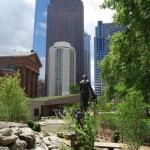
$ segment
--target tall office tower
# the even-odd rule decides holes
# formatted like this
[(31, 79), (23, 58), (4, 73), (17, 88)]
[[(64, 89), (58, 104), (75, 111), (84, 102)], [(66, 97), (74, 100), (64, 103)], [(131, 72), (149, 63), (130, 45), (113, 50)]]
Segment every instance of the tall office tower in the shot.
[(47, 12), (48, 4), (50, 4), (50, 0), (36, 0), (35, 13), (34, 31), (33, 42), (33, 48), (37, 53), (39, 57), (44, 57), (46, 52), (46, 34), (47, 18)]
[[(72, 47), (74, 47), (76, 51), (76, 83), (79, 83), (84, 72), (84, 11), (83, 2), (80, 0), (51, 0), (51, 4), (48, 6), (47, 25), (47, 31), (46, 48), (47, 52), (45, 53), (48, 53), (49, 48), (55, 44), (53, 43), (60, 41), (64, 41), (70, 43)], [(49, 59), (47, 54), (46, 57), (46, 85), (47, 83), (47, 71), (48, 61)], [(46, 88), (47, 90), (47, 85)]]
[(48, 73), (48, 88), (47, 95), (49, 96), (68, 95), (70, 90), (70, 84), (75, 84), (76, 74), (76, 54), (75, 50), (69, 43), (65, 42), (57, 42), (53, 44), (55, 45), (51, 47), (50, 47), (48, 52), (48, 56), (49, 56), (47, 69)]
[(88, 35), (89, 34), (85, 32), (84, 35), (84, 74), (87, 75), (88, 80), (91, 80), (90, 69), (91, 71), (90, 67), (91, 69), (90, 60), (90, 51), (91, 47), (90, 49), (91, 44), (90, 46), (91, 38), (91, 37), (92, 36)]
[(99, 21), (95, 31), (96, 33), (95, 37), (94, 38), (94, 75), (95, 92), (97, 95), (101, 95), (102, 94), (102, 90), (104, 85), (103, 81), (100, 78), (100, 70), (98, 66), (98, 63), (108, 54), (109, 50), (109, 41), (108, 37), (110, 34), (110, 36), (114, 34), (115, 32), (119, 32), (123, 31), (123, 27), (118, 27), (116, 26), (112, 23), (104, 23), (101, 21)]

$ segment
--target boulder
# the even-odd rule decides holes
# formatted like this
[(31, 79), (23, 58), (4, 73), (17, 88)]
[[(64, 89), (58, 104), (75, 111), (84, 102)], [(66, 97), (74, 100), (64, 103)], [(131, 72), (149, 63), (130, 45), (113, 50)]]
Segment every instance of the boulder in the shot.
[(10, 145), (9, 148), (11, 150), (18, 150), (16, 144), (17, 143), (14, 143)]
[(18, 128), (11, 128), (13, 133), (14, 134), (18, 136), (20, 136), (21, 133), (22, 135), (22, 130), (21, 129), (17, 127)]
[(7, 145), (15, 143), (18, 137), (19, 136), (13, 135), (9, 136), (0, 136), (0, 145), (4, 146), (8, 146)]
[(4, 147), (0, 146), (0, 150), (11, 150), (7, 147)]
[(21, 139), (19, 140), (22, 140), (26, 142), (27, 144), (27, 148), (29, 149), (34, 147), (35, 143), (35, 137), (34, 137), (30, 135), (25, 134), (21, 134), (19, 138)]
[(20, 139), (21, 140), (26, 141), (27, 145), (27, 148), (31, 148), (34, 147), (36, 139), (35, 140), (35, 135), (32, 129), (28, 128), (30, 127), (24, 127), (26, 128), (21, 128), (22, 132), (22, 135), (21, 133), (19, 137)]
[(27, 145), (26, 141), (24, 141), (17, 139), (16, 141), (16, 145), (18, 150), (25, 150), (27, 146)]
[(0, 130), (0, 135), (5, 136), (11, 136), (12, 132), (13, 131), (9, 128), (4, 128)]

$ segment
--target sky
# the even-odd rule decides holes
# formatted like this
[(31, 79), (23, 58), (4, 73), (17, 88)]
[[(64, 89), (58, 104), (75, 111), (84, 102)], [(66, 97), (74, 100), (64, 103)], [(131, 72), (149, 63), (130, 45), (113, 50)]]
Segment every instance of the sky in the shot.
[[(28, 52), (32, 49), (33, 39), (34, 18), (35, 8), (35, 0), (0, 0), (1, 1), (0, 8), (0, 54), (3, 53), (11, 53), (15, 51), (19, 51), (17, 52), (23, 51)], [(99, 5), (103, 3), (104, 0), (82, 0), (84, 4), (84, 28), (87, 33), (91, 35), (91, 74), (92, 78), (91, 81), (93, 86), (94, 68), (94, 61), (93, 57), (94, 51), (94, 44), (95, 27), (97, 26), (97, 22), (99, 21), (103, 21), (105, 23), (110, 23), (113, 21), (112, 17), (114, 13), (112, 10), (106, 9), (101, 9), (100, 10)], [(40, 58), (41, 62), (42, 62), (43, 66), (40, 70), (40, 78), (44, 80), (45, 74), (44, 76), (45, 68), (45, 58)]]

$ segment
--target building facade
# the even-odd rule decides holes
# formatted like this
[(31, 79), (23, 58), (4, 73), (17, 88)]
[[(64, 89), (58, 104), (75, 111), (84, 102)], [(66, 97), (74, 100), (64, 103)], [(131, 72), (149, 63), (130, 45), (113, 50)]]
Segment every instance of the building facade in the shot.
[(75, 50), (69, 43), (65, 42), (57, 42), (53, 44), (55, 45), (51, 47), (50, 47), (48, 55), (48, 65), (47, 69), (48, 73), (48, 83), (47, 92), (48, 96), (69, 95), (70, 84), (75, 84), (76, 74), (76, 54)]
[(91, 69), (91, 65), (90, 61), (91, 61), (90, 57), (90, 53), (91, 47), (90, 48), (91, 44), (90, 45), (91, 41), (91, 36), (87, 33), (85, 31), (84, 36), (84, 74), (88, 76), (87, 77), (90, 81), (91, 79), (91, 72), (90, 74)]
[(44, 57), (46, 53), (46, 34), (47, 18), (47, 12), (48, 4), (50, 4), (50, 0), (36, 0), (35, 11), (35, 16), (34, 27), (33, 44), (33, 48), (37, 53), (39, 57)]
[(47, 25), (47, 30), (46, 45), (46, 49), (47, 53), (46, 58), (46, 83), (47, 85), (47, 76), (48, 70), (47, 72), (48, 61), (48, 57), (47, 59), (49, 48), (53, 46), (55, 42), (62, 41), (64, 41), (70, 43), (72, 47), (74, 47), (76, 51), (76, 83), (79, 83), (84, 72), (84, 11), (83, 2), (80, 0), (51, 0), (51, 4), (48, 6)]
[[(34, 98), (39, 96), (38, 88), (38, 84), (39, 70), (42, 65), (37, 54), (33, 52), (29, 53), (25, 53), (21, 52), (23, 53), (4, 54), (0, 54), (0, 65), (1, 71), (0, 76), (2, 76), (8, 73), (9, 74), (11, 75), (11, 72), (15, 72), (15, 71), (19, 70), (21, 78), (21, 85), (24, 89), (25, 88), (26, 95), (29, 97)], [(12, 70), (14, 71), (9, 71)]]
[(110, 42), (108, 37), (113, 35), (115, 32), (119, 32), (123, 31), (124, 28), (122, 27), (118, 27), (116, 26), (112, 23), (103, 23), (101, 20), (100, 22), (99, 20), (98, 25), (95, 29), (94, 46), (94, 79), (95, 93), (98, 95), (102, 95), (102, 91), (104, 84), (102, 80), (100, 78), (100, 67), (99, 69), (98, 64), (109, 52), (109, 44)]

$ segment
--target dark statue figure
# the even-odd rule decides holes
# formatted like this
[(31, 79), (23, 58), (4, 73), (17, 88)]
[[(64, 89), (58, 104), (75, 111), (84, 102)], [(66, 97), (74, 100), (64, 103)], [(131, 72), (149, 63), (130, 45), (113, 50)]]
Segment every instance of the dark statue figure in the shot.
[(80, 102), (81, 112), (85, 112), (87, 110), (89, 97), (90, 95), (90, 91), (91, 93), (92, 99), (95, 99), (96, 97), (96, 95), (94, 93), (93, 89), (92, 89), (90, 81), (88, 80), (87, 79), (86, 75), (84, 75), (83, 74), (82, 79), (80, 82), (80, 87), (81, 101), (80, 100), (81, 104)]

